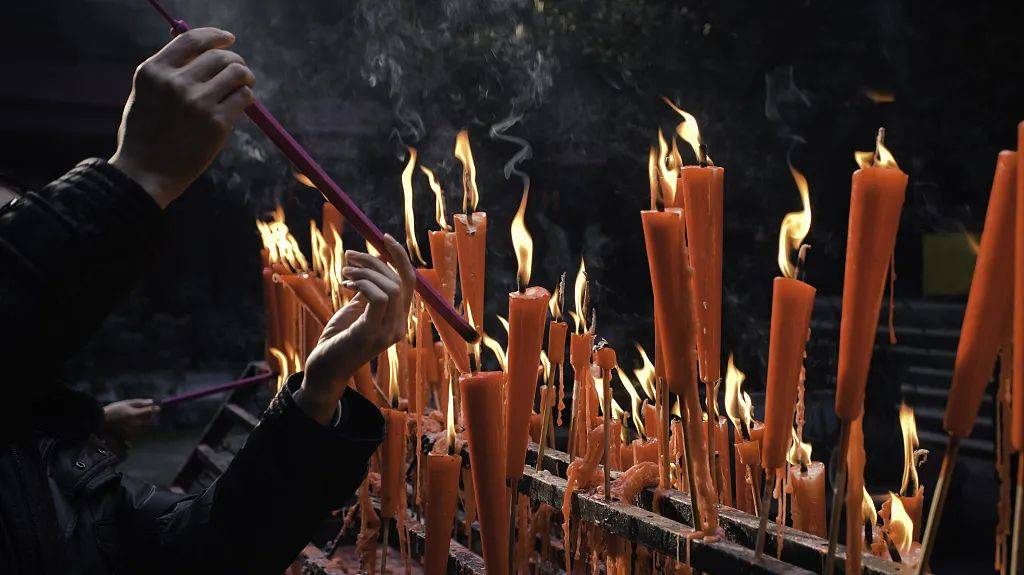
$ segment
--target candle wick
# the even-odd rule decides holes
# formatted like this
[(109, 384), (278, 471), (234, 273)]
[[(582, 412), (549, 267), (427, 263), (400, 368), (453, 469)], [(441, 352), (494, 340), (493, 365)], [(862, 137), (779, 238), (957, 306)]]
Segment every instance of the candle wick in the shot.
[(741, 433), (744, 441), (750, 441), (750, 435), (748, 426), (745, 421), (741, 421)]
[(707, 147), (705, 143), (700, 143), (698, 148), (699, 150), (699, 156), (698, 160), (699, 162), (699, 166), (703, 168), (708, 166), (707, 153)]
[(809, 470), (808, 465), (804, 462), (802, 460), (800, 464), (801, 474), (805, 476), (808, 474)]
[(873, 543), (873, 530), (872, 525), (869, 518), (864, 518), (864, 530), (865, 538), (869, 546)]
[(807, 252), (812, 246), (809, 244), (802, 244), (799, 249), (797, 261), (795, 268), (795, 276), (798, 281), (803, 281), (806, 275), (805, 263)]
[(877, 134), (876, 139), (876, 145), (874, 157), (874, 163), (880, 162), (880, 148), (884, 146), (884, 141), (886, 132), (884, 127), (880, 127)]

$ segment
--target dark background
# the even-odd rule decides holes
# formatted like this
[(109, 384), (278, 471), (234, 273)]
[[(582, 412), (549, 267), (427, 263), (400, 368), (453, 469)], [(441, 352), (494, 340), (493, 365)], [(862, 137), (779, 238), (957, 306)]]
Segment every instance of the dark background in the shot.
[[(551, 288), (563, 271), (572, 278), (583, 256), (593, 279), (600, 334), (619, 348), (625, 365), (634, 363), (633, 340), (651, 349), (651, 298), (638, 211), (647, 207), (646, 155), (659, 127), (670, 131), (678, 119), (659, 99), (665, 95), (696, 116), (715, 163), (726, 168), (725, 351), (734, 351), (752, 390), (762, 386), (779, 223), (786, 212), (799, 209), (799, 198), (786, 166), (787, 153), (809, 180), (814, 213), (807, 277), (825, 300), (840, 293), (853, 150), (870, 150), (877, 127), (886, 126), (889, 146), (910, 180), (896, 255), (900, 300), (921, 300), (921, 234), (980, 231), (997, 152), (1014, 146), (1015, 124), (1024, 117), (1020, 4), (937, 2), (714, 2), (531, 0), (354, 1), (188, 0), (168, 4), (194, 26), (217, 25), (238, 34), (237, 48), (258, 75), (257, 93), (383, 229), (402, 236), (400, 173), (408, 144), (440, 175), (451, 209), (461, 205), (458, 164), (451, 155), (456, 131), (470, 129), (483, 208), (490, 215), (487, 331), (503, 340), (494, 313), (506, 313), (503, 294), (514, 286), (515, 260), (507, 230), (523, 184), (506, 170), (517, 167), (533, 180), (526, 223), (535, 238), (534, 282)], [(68, 371), (73, 380), (105, 397), (167, 393), (186, 382), (232, 375), (263, 352), (256, 218), (281, 201), (301, 242), (322, 199), (293, 180), (288, 165), (252, 126), (244, 122), (214, 167), (167, 211), (171, 229), (164, 256)], [(167, 40), (167, 29), (143, 0), (3, 3), (0, 42), (5, 80), (0, 85), (0, 168), (33, 188), (46, 183), (84, 157), (111, 155), (120, 112), (135, 66)], [(868, 481), (888, 490), (900, 475), (893, 403), (900, 397), (881, 376), (870, 385), (868, 410), (882, 419)], [(808, 360), (810, 389), (829, 394), (835, 347), (826, 331)], [(424, 177), (416, 175), (416, 209), (420, 244), (426, 254), (426, 229), (433, 228), (433, 203)], [(827, 453), (834, 425), (824, 420), (808, 429), (818, 454)], [(489, 133), (503, 120), (511, 124), (504, 140)], [(517, 165), (509, 163), (524, 145), (532, 155)], [(876, 102), (879, 93), (892, 94), (892, 102)]]

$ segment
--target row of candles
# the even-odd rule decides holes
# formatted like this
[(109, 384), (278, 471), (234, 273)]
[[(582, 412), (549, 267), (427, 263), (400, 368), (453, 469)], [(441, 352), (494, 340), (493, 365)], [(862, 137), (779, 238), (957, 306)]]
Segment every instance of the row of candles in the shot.
[[(653, 403), (645, 405), (611, 347), (596, 341), (582, 263), (575, 287), (574, 332), (562, 319), (564, 280), (554, 294), (531, 284), (532, 242), (524, 224), (530, 189), (525, 188), (511, 229), (518, 263), (518, 289), (508, 294), (507, 353), (483, 332), (487, 213), (476, 211), (479, 195), (468, 133), (458, 134), (454, 153), (463, 166), (463, 209), (448, 226), (442, 188), (429, 168), (419, 165), (434, 195), (438, 229), (428, 232), (432, 268), (426, 267), (416, 241), (412, 205), (416, 157), (414, 149), (402, 174), (408, 249), (423, 276), (452, 303), (459, 290), (465, 315), (502, 362), (502, 371), (481, 372), (479, 344), (469, 345), (429, 308), (416, 303), (410, 322), (410, 343), (400, 343), (378, 358), (375, 377), (368, 364), (354, 378), (353, 385), (384, 408), (389, 433), (379, 459), (383, 519), (400, 518), (404, 496), (408, 420), (413, 420), (415, 437), (432, 425), (428, 410), (431, 396), (447, 423), (447, 451), (431, 453), (422, 468), (416, 452), (416, 496), (426, 509), (428, 572), (436, 572), (446, 559), (462, 463), (456, 445), (460, 422), (473, 464), (465, 488), (480, 525), (484, 558), (489, 572), (508, 573), (518, 508), (516, 489), (531, 434), (543, 447), (553, 435), (553, 420), (561, 422), (566, 338), (574, 377), (574, 399), (570, 412), (568, 452), (580, 462), (576, 484), (587, 486), (592, 478), (585, 466), (596, 429), (606, 497), (611, 496), (610, 469), (628, 472), (646, 463), (657, 463), (659, 487), (678, 487), (691, 494), (697, 529), (708, 535), (718, 535), (717, 506), (720, 502), (761, 515), (763, 535), (772, 493), (791, 493), (793, 527), (825, 536), (825, 475), (823, 463), (810, 461), (810, 446), (802, 441), (803, 360), (816, 290), (801, 275), (811, 217), (807, 180), (790, 164), (804, 208), (784, 217), (779, 243), (780, 277), (774, 279), (764, 424), (753, 421), (749, 396), (741, 391), (742, 375), (730, 360), (725, 380), (727, 412), (735, 430), (734, 458), (730, 466), (726, 418), (719, 416), (724, 171), (708, 158), (693, 116), (665, 100), (683, 118), (675, 133), (693, 149), (696, 165), (684, 165), (675, 135), (669, 144), (659, 131), (659, 146), (649, 152), (651, 208), (641, 213), (654, 297), (655, 362), (635, 371), (638, 385)], [(903, 488), (883, 504), (884, 527), (875, 527), (875, 508), (864, 488), (862, 415), (864, 390), (886, 275), (890, 267), (907, 179), (886, 147), (880, 130), (874, 152), (856, 154), (861, 168), (853, 173), (835, 410), (843, 423), (830, 558), (843, 502), (847, 511), (847, 572), (859, 571), (861, 548), (906, 560), (920, 534), (924, 491), (916, 479), (912, 414), (901, 413), (906, 448)], [(298, 370), (326, 319), (349, 297), (338, 280), (344, 261), (340, 216), (326, 203), (320, 229), (312, 224), (313, 264), (309, 266), (278, 212), (272, 222), (258, 223), (264, 243), (264, 292), (268, 315), (268, 360), (282, 373)], [(1009, 323), (1010, 297), (994, 293), (1012, 277), (1013, 224), (1016, 152), (1001, 153), (957, 362), (957, 375), (947, 417), (947, 431), (960, 438), (970, 433), (983, 389), (1003, 339), (993, 344), (992, 325)], [(628, 443), (627, 416), (612, 398), (613, 373), (630, 396), (637, 439)], [(671, 425), (670, 392), (678, 395), (677, 423)], [(706, 405), (700, 405), (697, 379), (705, 386)], [(533, 411), (540, 381), (540, 414)]]

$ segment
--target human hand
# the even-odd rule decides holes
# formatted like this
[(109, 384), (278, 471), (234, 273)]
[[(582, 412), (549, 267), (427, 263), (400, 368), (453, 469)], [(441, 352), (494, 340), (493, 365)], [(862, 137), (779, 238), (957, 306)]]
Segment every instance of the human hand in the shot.
[(111, 403), (103, 407), (105, 424), (120, 437), (130, 437), (141, 427), (154, 424), (155, 417), (160, 411), (160, 407), (151, 399), (129, 399)]
[(230, 32), (212, 28), (197, 28), (179, 35), (137, 68), (118, 132), (118, 148), (109, 162), (141, 185), (162, 208), (178, 197), (211, 163), (224, 144), (234, 125), (246, 107), (254, 101), (252, 89), (254, 77), (242, 57), (226, 49), (236, 40)]
[(314, 419), (324, 424), (329, 422), (345, 389), (347, 382), (358, 369), (402, 338), (406, 332), (408, 316), (416, 281), (414, 269), (403, 247), (388, 234), (385, 238), (386, 253), (394, 268), (378, 258), (365, 253), (350, 251), (346, 253), (347, 265), (342, 272), (345, 286), (357, 291), (357, 295), (332, 317), (306, 362), (304, 380), (294, 400)]

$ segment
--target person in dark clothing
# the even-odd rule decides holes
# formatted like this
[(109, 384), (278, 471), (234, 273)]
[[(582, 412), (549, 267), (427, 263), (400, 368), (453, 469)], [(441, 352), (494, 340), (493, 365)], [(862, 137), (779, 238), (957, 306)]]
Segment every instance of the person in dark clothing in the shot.
[(30, 192), (0, 207), (0, 380), (5, 383), (0, 418), (0, 574), (131, 573), (283, 573), (328, 513), (348, 499), (366, 475), (368, 460), (383, 438), (385, 424), (376, 406), (345, 385), (355, 370), (402, 337), (414, 286), (414, 271), (401, 245), (388, 236), (387, 253), (395, 268), (368, 254), (349, 252), (345, 283), (358, 294), (330, 320), (302, 372), (291, 375), (225, 473), (204, 492), (191, 496), (162, 490), (115, 471), (115, 457), (98, 436), (104, 413), (94, 399), (61, 384), (61, 363), (82, 345), (158, 250), (162, 212), (213, 161), (245, 107), (253, 101), (253, 76), (242, 59), (231, 51), (232, 34), (205, 27), (178, 36), (138, 68), (118, 133), (118, 147), (111, 160), (88, 159), (38, 192)]

